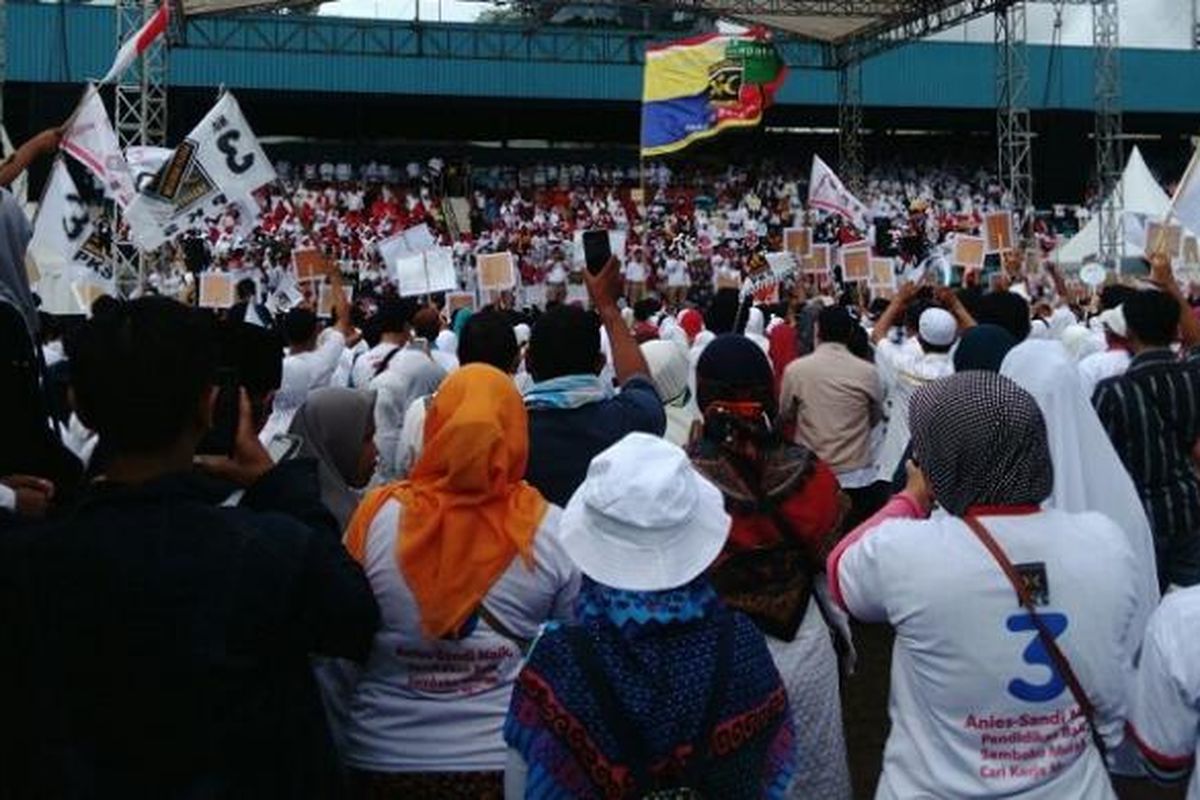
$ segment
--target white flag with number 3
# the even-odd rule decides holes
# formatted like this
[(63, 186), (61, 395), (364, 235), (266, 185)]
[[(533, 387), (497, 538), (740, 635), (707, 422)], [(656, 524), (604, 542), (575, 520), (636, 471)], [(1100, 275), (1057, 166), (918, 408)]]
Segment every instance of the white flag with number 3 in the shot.
[(128, 210), (134, 241), (144, 249), (153, 249), (184, 231), (201, 226), (205, 220), (219, 215), (228, 204), (275, 180), (276, 174), (244, 116), (233, 94), (227, 92), (175, 150), (153, 179), (143, 187)]

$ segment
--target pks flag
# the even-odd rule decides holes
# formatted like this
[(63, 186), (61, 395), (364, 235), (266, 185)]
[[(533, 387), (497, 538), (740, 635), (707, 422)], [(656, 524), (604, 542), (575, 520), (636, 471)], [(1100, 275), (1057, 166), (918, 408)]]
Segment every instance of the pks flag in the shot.
[(122, 43), (108, 72), (100, 82), (107, 83), (116, 79), (165, 32), (169, 19), (169, 9), (167, 0), (163, 0), (159, 7), (146, 23)]
[(184, 231), (202, 226), (206, 220), (220, 215), (229, 204), (246, 198), (255, 190), (276, 179), (276, 174), (232, 94), (227, 92), (175, 150), (154, 176), (139, 192), (127, 210), (126, 215), (134, 242), (142, 249), (152, 250)]
[(764, 109), (771, 104), (786, 75), (786, 68), (764, 28), (740, 34), (709, 34), (647, 48), (645, 56), (641, 141), (642, 156), (653, 156), (678, 151), (699, 140), (713, 136), (728, 128), (754, 126), (760, 124)]
[(61, 149), (71, 155), (88, 169), (103, 186), (107, 195), (123, 209), (127, 208), (134, 198), (135, 192), (133, 178), (102, 100), (95, 85), (89, 84), (80, 103), (70, 120), (60, 145)]
[(97, 233), (90, 210), (81, 197), (63, 159), (59, 157), (54, 163), (39, 206), (26, 256), (38, 276), (37, 290), (42, 301), (42, 310), (54, 314), (80, 314), (88, 310), (81, 306), (73, 285), (82, 282), (111, 283), (112, 275), (105, 243)]
[(862, 230), (867, 230), (868, 208), (846, 188), (839, 177), (820, 158), (814, 154), (809, 186), (809, 195), (808, 204), (810, 208), (817, 208), (841, 215)]

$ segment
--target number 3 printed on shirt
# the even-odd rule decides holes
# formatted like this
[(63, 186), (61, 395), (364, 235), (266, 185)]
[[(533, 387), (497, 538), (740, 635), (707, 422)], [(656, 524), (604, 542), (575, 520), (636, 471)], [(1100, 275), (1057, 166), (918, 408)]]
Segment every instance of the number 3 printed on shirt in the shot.
[[(1037, 628), (1028, 613), (1013, 615), (1007, 619), (1007, 627), (1010, 632), (1017, 633), (1029, 632), (1033, 636), (1032, 640), (1023, 652), (1023, 659), (1027, 664), (1044, 667), (1049, 671), (1048, 680), (1039, 684), (1029, 682), (1021, 678), (1013, 678), (1008, 685), (1009, 694), (1025, 702), (1042, 703), (1054, 700), (1066, 690), (1066, 683), (1056, 669), (1037, 632)], [(1068, 628), (1068, 619), (1065, 615), (1056, 613), (1044, 613), (1039, 615), (1049, 633), (1056, 639)]]

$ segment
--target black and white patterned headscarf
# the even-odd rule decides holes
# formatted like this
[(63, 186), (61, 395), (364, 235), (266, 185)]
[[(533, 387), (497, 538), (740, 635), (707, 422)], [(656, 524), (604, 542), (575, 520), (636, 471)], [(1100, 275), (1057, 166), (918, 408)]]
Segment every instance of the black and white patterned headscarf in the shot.
[(909, 417), (914, 456), (929, 480), (938, 503), (954, 516), (962, 516), (970, 506), (1040, 504), (1053, 492), (1053, 470), (1043, 415), (1033, 397), (1009, 379), (992, 372), (968, 371), (931, 383), (917, 390), (910, 402)]

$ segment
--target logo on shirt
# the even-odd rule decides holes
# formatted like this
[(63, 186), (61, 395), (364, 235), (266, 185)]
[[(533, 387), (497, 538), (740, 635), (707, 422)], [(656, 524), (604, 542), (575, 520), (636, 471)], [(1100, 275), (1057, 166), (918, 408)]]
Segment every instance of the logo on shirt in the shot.
[[(1032, 639), (1022, 654), (1025, 663), (1037, 667), (1044, 667), (1049, 673), (1041, 683), (1035, 683), (1020, 677), (1014, 678), (1008, 683), (1008, 692), (1017, 699), (1032, 703), (1046, 703), (1054, 700), (1063, 694), (1067, 687), (1065, 681), (1059, 673), (1041, 639), (1032, 617), (1027, 611), (1009, 617), (1006, 622), (1007, 629), (1013, 633), (1032, 635)], [(1038, 615), (1055, 641), (1065, 632), (1069, 623), (1066, 615), (1058, 613), (1044, 613)]]

